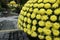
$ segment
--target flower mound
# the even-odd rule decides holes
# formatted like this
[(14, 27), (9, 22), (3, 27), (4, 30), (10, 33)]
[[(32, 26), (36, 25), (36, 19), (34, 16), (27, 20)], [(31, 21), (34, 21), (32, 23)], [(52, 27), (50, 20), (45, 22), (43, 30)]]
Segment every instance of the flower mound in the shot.
[(18, 18), (18, 27), (21, 31), (22, 30), (32, 37), (38, 37), (39, 39), (46, 40), (60, 40), (60, 5), (59, 0), (29, 0), (24, 6), (22, 9)]

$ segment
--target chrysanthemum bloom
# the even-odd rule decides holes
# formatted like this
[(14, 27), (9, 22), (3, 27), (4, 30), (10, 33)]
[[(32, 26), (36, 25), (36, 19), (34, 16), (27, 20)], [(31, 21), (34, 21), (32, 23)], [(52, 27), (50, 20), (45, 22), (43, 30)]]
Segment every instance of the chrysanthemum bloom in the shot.
[(39, 39), (46, 40), (60, 40), (60, 0), (29, 0), (24, 6), (22, 9), (18, 18), (18, 27), (21, 31), (22, 30), (32, 37), (38, 37)]
[(21, 5), (17, 4), (15, 1), (10, 1), (7, 5), (10, 7), (16, 7)]
[(15, 1), (11, 1), (10, 4), (16, 4), (16, 2)]

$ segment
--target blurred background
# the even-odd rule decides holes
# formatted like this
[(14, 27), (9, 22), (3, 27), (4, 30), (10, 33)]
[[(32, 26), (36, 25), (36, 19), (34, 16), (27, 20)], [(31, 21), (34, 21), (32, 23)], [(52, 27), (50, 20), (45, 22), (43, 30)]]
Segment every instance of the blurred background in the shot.
[(14, 15), (18, 15), (19, 14), (21, 9), (22, 9), (23, 5), (29, 0), (0, 0), (0, 17), (3, 16), (7, 16), (11, 15), (9, 16)]
[(0, 40), (28, 40), (28, 38), (27, 38), (25, 33), (24, 32), (17, 29), (17, 23), (18, 17), (22, 8), (24, 5), (28, 0), (0, 0)]
[[(22, 8), (24, 5), (28, 0), (0, 0), (0, 29), (6, 29), (6, 30), (11, 28), (12, 25), (13, 25), (13, 29), (15, 27), (16, 29), (17, 21), (18, 17)], [(11, 21), (13, 21), (13, 24), (12, 23), (11, 25)], [(5, 25), (5, 23), (6, 23), (6, 24)], [(9, 24), (8, 25), (8, 23), (9, 23)], [(4, 25), (3, 26), (3, 24), (4, 24)], [(8, 26), (10, 27), (7, 27)]]

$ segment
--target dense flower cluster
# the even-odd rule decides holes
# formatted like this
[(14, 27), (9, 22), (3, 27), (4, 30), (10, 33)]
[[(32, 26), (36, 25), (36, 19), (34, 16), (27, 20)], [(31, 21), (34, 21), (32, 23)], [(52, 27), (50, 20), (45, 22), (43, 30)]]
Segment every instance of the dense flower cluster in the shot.
[(11, 7), (18, 7), (18, 4), (14, 1), (10, 1), (10, 3), (8, 3), (8, 6)]
[(24, 6), (22, 9), (18, 18), (18, 27), (19, 29), (24, 31), (25, 32), (29, 35), (33, 37), (38, 37), (39, 39), (46, 40), (60, 40), (60, 7), (59, 0), (29, 0)]

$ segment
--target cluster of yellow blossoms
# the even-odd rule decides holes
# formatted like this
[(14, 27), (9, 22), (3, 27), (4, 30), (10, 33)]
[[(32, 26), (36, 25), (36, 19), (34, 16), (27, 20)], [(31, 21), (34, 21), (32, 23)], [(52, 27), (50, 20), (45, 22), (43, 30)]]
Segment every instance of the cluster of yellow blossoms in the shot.
[(45, 40), (43, 39), (48, 40), (60, 40), (60, 16), (59, 18), (60, 14), (60, 6), (59, 2), (58, 4), (59, 0), (29, 0), (24, 6), (22, 9), (18, 18), (18, 27), (19, 29), (24, 31), (25, 32), (29, 35), (33, 37), (38, 37), (40, 39)]
[(16, 7), (19, 5), (14, 1), (10, 1), (10, 3), (8, 3), (8, 6), (13, 7), (11, 6)]

